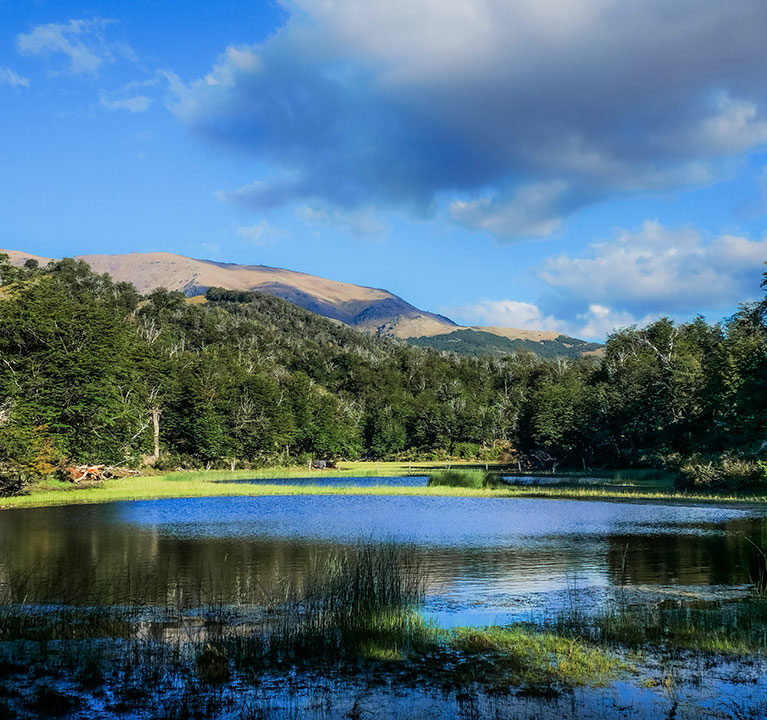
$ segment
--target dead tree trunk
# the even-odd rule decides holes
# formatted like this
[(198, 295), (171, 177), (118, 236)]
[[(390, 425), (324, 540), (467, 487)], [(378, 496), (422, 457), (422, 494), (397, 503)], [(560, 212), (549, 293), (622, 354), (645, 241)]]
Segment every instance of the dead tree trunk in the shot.
[(153, 461), (155, 462), (159, 459), (160, 451), (160, 416), (161, 414), (159, 408), (155, 407), (152, 410), (153, 436)]

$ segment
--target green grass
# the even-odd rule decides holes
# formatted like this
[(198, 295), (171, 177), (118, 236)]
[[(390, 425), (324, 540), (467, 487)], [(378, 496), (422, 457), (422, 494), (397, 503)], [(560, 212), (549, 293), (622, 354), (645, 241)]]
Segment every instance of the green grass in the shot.
[[(191, 471), (108, 480), (95, 486), (83, 487), (54, 481), (28, 488), (28, 494), (0, 499), (0, 508), (26, 507), (185, 497), (301, 495), (377, 495), (473, 497), (528, 497), (597, 500), (751, 503), (767, 503), (767, 496), (679, 492), (668, 490), (629, 488), (536, 486), (483, 488), (446, 486), (412, 487), (383, 486), (361, 487), (332, 487), (312, 485), (252, 485), (225, 482), (229, 480), (310, 477), (307, 467), (226, 471)], [(323, 478), (330, 477), (432, 475), (446, 470), (443, 463), (354, 462), (344, 463), (341, 469), (311, 472), (311, 477)], [(450, 463), (465, 471), (478, 466), (467, 463)], [(490, 466), (490, 471), (500, 473), (498, 466)]]
[(448, 487), (465, 488), (482, 489), (486, 487), (488, 479), (488, 474), (484, 470), (469, 468), (455, 468), (457, 469), (438, 470), (429, 474), (429, 487)]
[(503, 627), (473, 628), (459, 628), (450, 635), (448, 640), (450, 647), (469, 657), (485, 659), (491, 665), (493, 672), (499, 674), (509, 684), (522, 684), (538, 686), (564, 685), (571, 686), (605, 686), (628, 667), (619, 657), (604, 649), (580, 639), (520, 626)]

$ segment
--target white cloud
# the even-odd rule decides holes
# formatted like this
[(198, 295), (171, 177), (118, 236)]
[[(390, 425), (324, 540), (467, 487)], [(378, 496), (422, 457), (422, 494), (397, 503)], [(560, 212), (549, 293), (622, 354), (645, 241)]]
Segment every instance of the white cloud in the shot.
[(19, 75), (8, 67), (2, 66), (0, 68), (0, 84), (10, 85), (12, 87), (29, 87), (29, 79)]
[(478, 303), (454, 309), (449, 314), (467, 325), (488, 326), (495, 326), (527, 330), (552, 331), (578, 338), (601, 341), (610, 333), (620, 328), (637, 324), (643, 325), (657, 318), (648, 314), (638, 318), (630, 313), (613, 309), (604, 305), (593, 303), (570, 319), (561, 318), (544, 312), (539, 306), (533, 303), (510, 300), (484, 300)]
[(767, 238), (756, 240), (724, 234), (707, 243), (699, 232), (692, 228), (671, 229), (653, 221), (646, 221), (637, 233), (621, 231), (613, 241), (590, 245), (589, 257), (572, 257), (565, 254), (545, 260), (540, 277), (559, 293), (552, 303), (558, 306), (568, 303), (594, 303), (617, 306), (632, 312), (674, 313), (693, 312), (708, 309), (728, 309), (758, 293), (759, 278), (767, 258)]
[(738, 153), (767, 143), (767, 118), (756, 103), (743, 100), (736, 100), (724, 94), (717, 101), (717, 113), (703, 121), (697, 140), (702, 144), (715, 148), (726, 154)]
[(106, 94), (102, 92), (99, 99), (100, 104), (105, 108), (109, 110), (126, 110), (132, 113), (144, 112), (148, 110), (151, 104), (151, 100), (148, 96), (140, 95), (129, 97), (110, 99)]
[(637, 232), (620, 231), (613, 240), (591, 245), (585, 257), (571, 257), (566, 254), (547, 258), (539, 274), (550, 290), (538, 303), (509, 300), (488, 300), (451, 310), (452, 317), (467, 324), (495, 325), (525, 329), (550, 330), (585, 339), (601, 339), (616, 329), (634, 324), (642, 326), (663, 316), (684, 320), (699, 312), (730, 313), (740, 303), (760, 296), (759, 284), (767, 261), (767, 235), (761, 241), (733, 235), (719, 235), (708, 242), (694, 227), (668, 228), (655, 221), (646, 221)]
[(604, 340), (607, 335), (619, 329), (633, 325), (644, 326), (660, 317), (649, 314), (640, 317), (636, 317), (630, 313), (594, 303), (589, 305), (585, 311), (577, 314), (574, 320), (566, 323), (569, 330), (568, 334), (572, 336), (587, 339)]
[(73, 19), (65, 23), (51, 23), (34, 27), (29, 33), (20, 33), (16, 39), (17, 50), (22, 54), (44, 56), (62, 54), (68, 57), (70, 71), (74, 73), (96, 73), (105, 62), (113, 62), (117, 55), (131, 59), (135, 57), (131, 48), (125, 44), (107, 42), (102, 30), (113, 21), (100, 18), (90, 19)]
[(548, 330), (563, 331), (565, 326), (563, 322), (550, 315), (545, 315), (537, 305), (528, 302), (509, 300), (484, 300), (480, 302), (452, 310), (451, 314), (470, 325), (497, 326), (521, 329)]

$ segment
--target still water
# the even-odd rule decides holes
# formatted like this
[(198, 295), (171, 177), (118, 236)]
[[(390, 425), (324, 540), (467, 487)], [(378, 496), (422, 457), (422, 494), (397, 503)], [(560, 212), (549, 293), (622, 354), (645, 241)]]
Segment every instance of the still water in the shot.
[(308, 566), (339, 547), (365, 541), (415, 544), (430, 582), (425, 611), (444, 625), (503, 622), (516, 617), (552, 612), (575, 597), (596, 607), (619, 588), (624, 592), (665, 595), (682, 591), (717, 597), (740, 593), (749, 585), (749, 541), (767, 542), (767, 521), (762, 508), (631, 503), (522, 498), (298, 496), (195, 498), (8, 510), (0, 512), (0, 583), (32, 577), (29, 600), (44, 602), (80, 601), (127, 602), (140, 598), (148, 602), (196, 604), (275, 595), (286, 580), (299, 583)]

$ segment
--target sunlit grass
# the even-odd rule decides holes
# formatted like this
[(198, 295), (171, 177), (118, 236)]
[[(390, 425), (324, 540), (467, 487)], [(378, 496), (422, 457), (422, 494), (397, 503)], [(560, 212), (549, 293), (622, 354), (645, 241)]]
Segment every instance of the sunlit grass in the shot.
[(459, 628), (450, 635), (449, 644), (453, 649), (470, 656), (484, 656), (491, 659), (494, 670), (505, 675), (514, 684), (524, 683), (536, 685), (556, 683), (574, 686), (599, 686), (608, 684), (620, 671), (628, 669), (626, 664), (617, 656), (607, 650), (579, 639), (519, 626), (475, 628)]
[[(381, 477), (445, 474), (445, 463), (354, 462), (344, 464), (337, 469), (310, 472), (307, 467), (225, 471), (188, 471), (108, 480), (94, 486), (85, 487), (54, 481), (30, 487), (25, 495), (0, 499), (0, 508), (96, 503), (129, 500), (142, 500), (168, 498), (231, 496), (342, 495), (477, 497), (528, 497), (595, 500), (761, 503), (767, 502), (767, 496), (679, 492), (652, 489), (626, 488), (539, 486), (463, 487), (446, 486), (410, 487), (391, 485), (359, 487), (336, 487), (324, 485), (252, 484), (228, 482), (232, 480), (259, 479)], [(459, 466), (465, 472), (485, 473), (468, 463)], [(489, 471), (503, 474), (491, 467)]]

